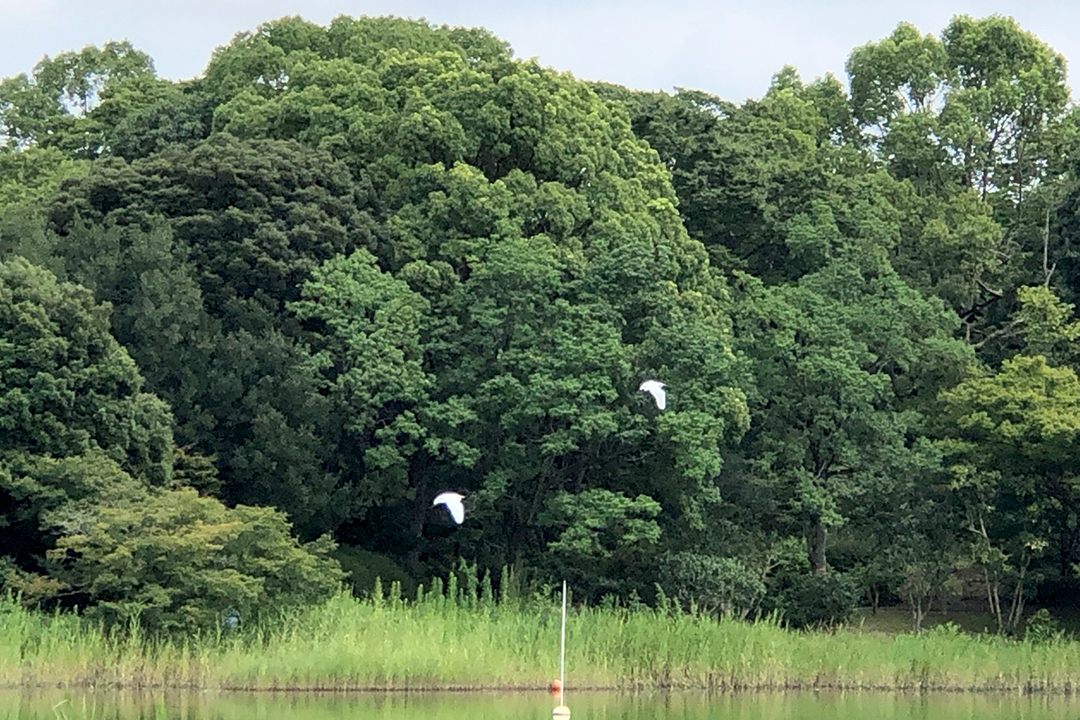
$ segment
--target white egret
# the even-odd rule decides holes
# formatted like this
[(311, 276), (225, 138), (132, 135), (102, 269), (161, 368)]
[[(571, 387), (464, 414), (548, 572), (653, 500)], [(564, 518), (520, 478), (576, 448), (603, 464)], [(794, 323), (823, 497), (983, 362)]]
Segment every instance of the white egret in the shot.
[(463, 521), (465, 516), (465, 508), (463, 504), (463, 495), (455, 492), (442, 492), (434, 498), (433, 505), (445, 504), (451, 516), (455, 523), (460, 525)]
[(653, 396), (659, 409), (662, 410), (666, 408), (666, 393), (664, 388), (666, 387), (664, 383), (656, 380), (644, 380), (639, 387), (639, 391), (643, 391), (648, 393)]

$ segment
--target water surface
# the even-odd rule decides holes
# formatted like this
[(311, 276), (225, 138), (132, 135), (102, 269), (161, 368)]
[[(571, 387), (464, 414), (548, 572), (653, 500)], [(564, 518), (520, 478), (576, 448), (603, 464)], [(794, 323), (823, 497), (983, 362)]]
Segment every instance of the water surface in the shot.
[[(315, 693), (201, 693), (91, 694), (39, 691), (32, 694), (0, 691), (0, 720), (368, 720), (549, 720), (553, 703), (544, 693), (423, 693), (353, 694)], [(609, 693), (580, 693), (566, 697), (574, 720), (933, 720), (1044, 720), (1080, 717), (1080, 699), (1038, 696), (950, 694), (917, 695), (862, 693), (757, 693), (714, 695), (687, 693), (622, 695)]]

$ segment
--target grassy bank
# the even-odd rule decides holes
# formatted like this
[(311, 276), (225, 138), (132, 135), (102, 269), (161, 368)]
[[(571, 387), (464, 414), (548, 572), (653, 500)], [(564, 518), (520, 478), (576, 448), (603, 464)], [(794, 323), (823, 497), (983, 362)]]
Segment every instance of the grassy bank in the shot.
[[(555, 602), (452, 601), (438, 593), (417, 602), (376, 602), (340, 595), (321, 607), (222, 636), (163, 641), (124, 634), (109, 635), (69, 615), (47, 616), (23, 610), (10, 600), (0, 601), (0, 686), (171, 687), (209, 689), (358, 689), (539, 688), (557, 675), (559, 616)], [(922, 635), (881, 636), (848, 632), (791, 632), (771, 622), (748, 623), (697, 617), (682, 613), (593, 608), (576, 611), (568, 621), (568, 687), (755, 689), (801, 688), (1071, 692), (1080, 687), (1080, 642), (1069, 641), (1034, 644), (994, 637), (966, 635), (944, 627)]]

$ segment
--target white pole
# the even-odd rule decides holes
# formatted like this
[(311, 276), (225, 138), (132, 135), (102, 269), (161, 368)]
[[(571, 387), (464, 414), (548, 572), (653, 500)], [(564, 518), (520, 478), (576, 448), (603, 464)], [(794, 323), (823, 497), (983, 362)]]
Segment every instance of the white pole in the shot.
[(562, 615), (561, 638), (560, 661), (560, 705), (565, 705), (564, 699), (565, 687), (565, 643), (566, 621), (566, 582), (564, 579), (562, 591)]

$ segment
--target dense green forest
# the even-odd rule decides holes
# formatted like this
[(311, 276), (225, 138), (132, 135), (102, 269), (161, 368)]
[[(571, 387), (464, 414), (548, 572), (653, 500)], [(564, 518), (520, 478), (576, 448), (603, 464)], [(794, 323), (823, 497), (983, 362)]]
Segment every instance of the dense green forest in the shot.
[[(926, 610), (963, 602), (989, 611), (1001, 631), (1021, 629), (1027, 606), (1062, 606), (1080, 589), (1080, 319), (1080, 112), (1071, 104), (1063, 58), (1007, 17), (957, 17), (936, 37), (907, 26), (850, 53), (847, 84), (831, 76), (808, 82), (784, 67), (761, 98), (737, 104), (696, 91), (644, 92), (582, 80), (513, 57), (509, 45), (489, 33), (389, 18), (337, 18), (326, 28), (292, 17), (267, 23), (215, 51), (202, 77), (180, 83), (157, 78), (151, 58), (123, 41), (59, 54), (0, 84), (0, 584), (33, 607), (77, 607), (108, 622), (138, 617), (150, 628), (211, 628), (222, 614), (321, 601), (347, 576), (365, 592), (376, 575), (405, 588), (467, 562), (496, 583), (504, 566), (541, 586), (567, 577), (579, 601), (655, 602), (658, 595), (738, 617), (779, 610), (793, 623), (838, 619), (857, 603), (907, 605), (917, 628)], [(446, 488), (464, 492), (469, 515), (459, 528), (431, 498)], [(637, 387), (647, 377), (668, 383), (668, 407), (661, 412)]]

